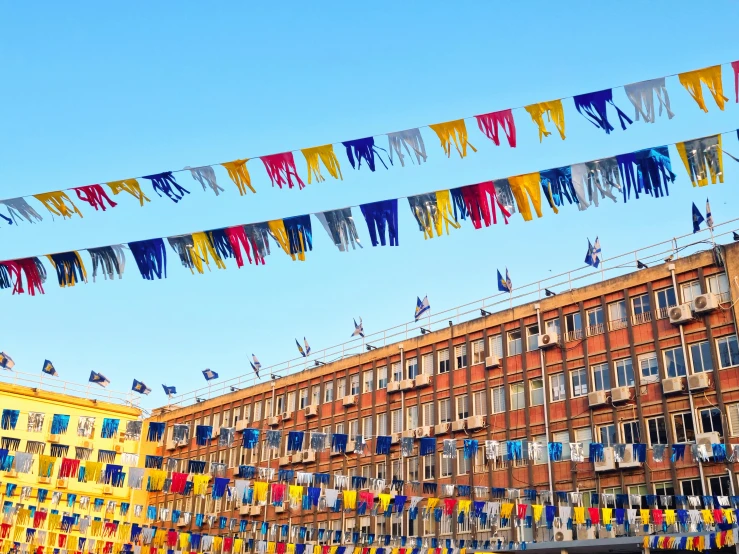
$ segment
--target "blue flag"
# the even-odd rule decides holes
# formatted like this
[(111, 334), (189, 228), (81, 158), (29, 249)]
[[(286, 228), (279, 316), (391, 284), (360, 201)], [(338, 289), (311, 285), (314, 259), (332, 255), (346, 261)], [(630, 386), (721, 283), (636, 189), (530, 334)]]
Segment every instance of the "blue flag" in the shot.
[(4, 352), (0, 352), (0, 368), (7, 370), (11, 370), (14, 366), (14, 362), (11, 357)]
[(509, 275), (508, 269), (506, 267), (506, 277), (504, 280), (499, 270), (497, 270), (498, 290), (502, 292), (507, 292), (512, 293), (512, 282)]
[(261, 364), (257, 358), (253, 353), (252, 355), (252, 361), (250, 361), (250, 364), (258, 379), (259, 378), (260, 378), (259, 372), (261, 368)]
[(426, 295), (422, 301), (419, 296), (417, 299), (417, 305), (415, 311), (415, 321), (418, 321), (422, 316), (426, 312), (430, 311), (430, 304), (427, 296)]
[(310, 354), (311, 350), (311, 348), (306, 338), (304, 336), (304, 344), (305, 348), (306, 356)]
[(352, 335), (352, 337), (357, 336), (365, 337), (364, 332), (362, 319), (360, 316), (360, 321), (358, 325), (355, 318), (354, 323), (355, 329)]
[(708, 198), (707, 197), (706, 206), (706, 223), (709, 228), (709, 229), (713, 230), (714, 225), (714, 221), (712, 215), (710, 205)]
[(216, 379), (220, 376), (215, 371), (208, 369), (206, 369), (202, 371), (202, 372), (207, 382), (214, 379)]
[(693, 202), (692, 207), (693, 234), (700, 231), (700, 225), (704, 222), (704, 218), (699, 210)]
[(97, 384), (104, 388), (111, 382), (102, 374), (92, 370), (89, 378), (89, 382)]
[(141, 394), (143, 394), (147, 395), (151, 393), (151, 389), (147, 387), (144, 383), (135, 379), (134, 378), (132, 386), (132, 390)]
[(166, 395), (169, 396), (177, 394), (176, 387), (174, 386), (169, 386), (162, 384), (162, 386)]
[(600, 263), (601, 253), (601, 249), (598, 236), (596, 238), (595, 243), (593, 246), (588, 239), (588, 251), (585, 259), (585, 263), (597, 269)]
[(45, 360), (45, 361), (42, 368), (42, 372), (53, 376), (57, 376), (58, 374), (53, 365), (51, 361), (47, 360)]

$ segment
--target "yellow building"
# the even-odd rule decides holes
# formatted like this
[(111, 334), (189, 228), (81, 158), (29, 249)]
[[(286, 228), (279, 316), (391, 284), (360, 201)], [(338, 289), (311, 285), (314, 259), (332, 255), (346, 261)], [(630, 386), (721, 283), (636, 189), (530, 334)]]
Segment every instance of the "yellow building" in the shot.
[[(41, 545), (47, 553), (56, 549), (104, 554), (120, 551), (124, 543), (130, 542), (132, 524), (142, 524), (145, 518), (147, 501), (144, 455), (140, 450), (145, 443), (146, 428), (141, 420), (141, 410), (131, 403), (121, 404), (93, 397), (94, 393), (123, 402), (123, 395), (95, 390), (48, 379), (37, 388), (3, 382), (0, 398), (0, 491), (3, 495), (3, 522), (0, 529), (3, 553), (14, 547), (22, 552), (36, 552)], [(88, 398), (41, 389), (41, 386), (63, 390), (75, 389)]]

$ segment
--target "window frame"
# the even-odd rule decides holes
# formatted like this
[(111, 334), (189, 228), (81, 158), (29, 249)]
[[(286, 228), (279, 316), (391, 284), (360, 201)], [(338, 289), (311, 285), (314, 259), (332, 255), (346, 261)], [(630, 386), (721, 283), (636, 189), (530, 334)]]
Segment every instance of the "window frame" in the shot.
[[(549, 376), (550, 384), (550, 403), (563, 401), (567, 400), (566, 383), (564, 372), (558, 373)], [(556, 379), (557, 383), (554, 383)]]
[[(588, 373), (586, 368), (577, 368), (570, 371), (570, 377), (572, 389), (572, 398), (587, 397), (590, 391), (590, 386)], [(575, 377), (579, 383), (577, 386), (575, 383)]]

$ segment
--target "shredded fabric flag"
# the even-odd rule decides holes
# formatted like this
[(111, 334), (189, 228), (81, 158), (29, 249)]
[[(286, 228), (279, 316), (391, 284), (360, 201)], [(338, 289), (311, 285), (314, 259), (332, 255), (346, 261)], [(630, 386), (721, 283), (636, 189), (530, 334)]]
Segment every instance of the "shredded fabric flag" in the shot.
[(325, 180), (321, 172), (320, 165), (322, 163), (328, 172), (333, 178), (343, 180), (338, 159), (336, 155), (332, 144), (324, 145), (300, 150), (306, 159), (308, 174), (308, 184), (311, 184), (313, 176), (318, 183)]
[(24, 198), (14, 198), (0, 201), (0, 204), (5, 205), (12, 220), (17, 226), (18, 222), (18, 219), (24, 219), (30, 223), (41, 222), (43, 219), (34, 208), (30, 206)]
[(92, 278), (95, 283), (99, 269), (105, 279), (113, 279), (115, 274), (121, 279), (125, 266), (125, 255), (122, 245), (114, 245), (103, 247), (86, 249), (92, 260), (93, 267)]
[(614, 188), (621, 192), (618, 161), (614, 158), (603, 159), (571, 166), (572, 180), (578, 199), (579, 210), (585, 210), (592, 204), (597, 208), (600, 200), (607, 197), (616, 202), (616, 197), (611, 190)]
[(604, 129), (607, 135), (615, 129), (608, 120), (607, 109), (607, 104), (611, 104), (616, 109), (622, 129), (625, 130), (633, 121), (621, 110), (617, 107), (613, 101), (612, 94), (612, 89), (603, 90), (574, 96), (574, 101), (577, 111), (597, 127)]
[(183, 266), (191, 270), (194, 275), (196, 269), (198, 273), (203, 274), (206, 265), (210, 270), (210, 258), (212, 257), (214, 262), (219, 269), (225, 269), (225, 264), (216, 252), (208, 237), (205, 233), (200, 232), (190, 235), (186, 235), (174, 237), (168, 237), (168, 241), (173, 250), (177, 253)]
[(516, 127), (511, 109), (504, 110), (475, 116), (480, 130), (499, 147), (500, 141), (499, 130), (502, 129), (506, 136), (510, 147), (516, 147)]
[(59, 253), (47, 255), (47, 257), (52, 263), (56, 271), (58, 280), (60, 287), (73, 286), (79, 282), (87, 283), (87, 277), (85, 268), (81, 258), (77, 251)]
[(533, 121), (537, 126), (539, 130), (540, 143), (544, 137), (552, 134), (547, 129), (544, 119), (545, 114), (548, 121), (553, 123), (558, 131), (562, 140), (565, 140), (565, 122), (563, 106), (561, 100), (556, 100), (525, 106), (525, 110), (529, 113)]
[(315, 214), (315, 217), (319, 220), (334, 243), (341, 252), (345, 252), (349, 250), (349, 246), (355, 250), (357, 245), (362, 248), (350, 207), (337, 210), (327, 211)]
[(209, 187), (217, 196), (225, 190), (218, 185), (216, 175), (214, 169), (210, 166), (203, 166), (194, 168), (188, 167), (183, 168), (189, 170), (192, 177), (200, 183), (205, 192)]
[(372, 137), (347, 141), (342, 143), (346, 149), (346, 154), (353, 169), (361, 169), (362, 160), (365, 160), (366, 164), (373, 173), (376, 169), (375, 156), (387, 170), (387, 166), (377, 150), (385, 150), (376, 146)]
[(540, 178), (542, 189), (547, 200), (554, 213), (558, 214), (558, 207), (564, 206), (565, 198), (570, 205), (579, 203), (572, 181), (571, 168), (567, 166), (565, 167), (546, 170), (540, 172)]
[(722, 74), (721, 65), (701, 69), (683, 73), (678, 75), (679, 82), (683, 85), (698, 105), (704, 112), (708, 112), (703, 93), (702, 84), (705, 84), (715, 101), (720, 110), (724, 110), (725, 102), (729, 100), (723, 95)]
[(665, 77), (635, 83), (624, 86), (625, 92), (635, 109), (635, 121), (639, 121), (641, 116), (646, 123), (654, 123), (656, 118), (655, 113), (654, 96), (656, 95), (659, 105), (659, 116), (662, 116), (663, 107), (667, 113), (668, 119), (672, 119), (674, 115), (670, 108), (670, 101), (665, 82)]
[(244, 232), (251, 246), (256, 265), (265, 264), (265, 256), (270, 255), (269, 238), (271, 234), (270, 227), (266, 221), (262, 223), (252, 224), (243, 226)]
[(166, 250), (164, 242), (162, 238), (146, 240), (127, 243), (132, 253), (142, 277), (147, 280), (166, 278)]
[(143, 207), (145, 202), (150, 202), (150, 200), (141, 189), (139, 182), (135, 179), (124, 179), (126, 180), (115, 181), (106, 183), (109, 188), (110, 188), (113, 195), (117, 195), (122, 192), (126, 192), (138, 200), (141, 206)]
[(393, 159), (393, 151), (397, 154), (398, 159), (402, 166), (404, 166), (404, 159), (403, 148), (411, 159), (414, 154), (418, 165), (427, 160), (427, 156), (423, 139), (419, 129), (415, 128), (388, 134), (389, 149), (389, 158), (392, 165)]
[(162, 193), (176, 203), (180, 201), (184, 196), (186, 194), (190, 194), (189, 191), (177, 183), (172, 172), (165, 172), (157, 174), (150, 175), (142, 177), (150, 181), (155, 192), (161, 197)]
[(540, 173), (533, 173), (509, 177), (508, 181), (517, 204), (518, 210), (526, 222), (532, 220), (531, 207), (529, 203), (529, 197), (538, 218), (542, 218), (541, 205), (541, 200)]
[[(671, 169), (671, 162), (667, 146), (662, 146), (617, 156), (622, 185), (623, 198), (625, 203), (631, 197), (632, 188), (636, 200), (642, 192), (656, 198), (669, 195), (668, 183), (674, 182), (676, 176)], [(633, 172), (636, 166), (636, 173)]]
[(83, 217), (81, 213), (64, 191), (56, 191), (33, 195), (33, 196), (43, 204), (52, 215), (57, 215), (65, 218), (72, 218), (75, 213), (81, 217)]
[(676, 146), (693, 185), (701, 187), (709, 184), (708, 179), (710, 175), (711, 184), (716, 184), (717, 178), (720, 184), (724, 182), (723, 172), (722, 139), (721, 135), (715, 135), (678, 143)]
[(419, 226), (419, 228), (424, 234), (424, 239), (433, 238), (435, 230), (437, 236), (442, 236), (443, 226), (446, 223), (446, 233), (448, 234), (450, 225), (455, 228), (459, 228), (460, 224), (457, 222), (453, 212), (451, 199), (449, 190), (435, 192), (408, 197), (408, 201), (412, 212)]
[(248, 159), (239, 159), (221, 164), (227, 171), (229, 176), (237, 187), (240, 195), (245, 195), (247, 187), (251, 192), (256, 193), (256, 191), (252, 186), (249, 172), (246, 166)]
[(497, 186), (491, 181), (456, 188), (449, 191), (453, 202), (455, 220), (462, 219), (469, 217), (475, 229), (479, 229), (483, 226), (488, 227), (492, 224), (497, 224), (496, 204), (500, 210), (507, 225), (510, 214), (499, 198)]
[[(35, 293), (44, 294), (43, 284), (45, 283), (47, 277), (46, 270), (43, 263), (36, 257), (7, 261), (0, 263), (0, 268), (4, 268), (7, 273), (7, 280), (2, 278), (2, 271), (0, 271), (0, 288), (8, 288), (12, 282), (13, 294), (23, 294), (26, 289), (30, 296), (35, 296)], [(25, 290), (23, 283), (25, 277), (26, 285)]]
[(294, 157), (292, 152), (286, 152), (260, 157), (274, 187), (275, 183), (280, 189), (286, 183), (291, 190), (297, 183), (299, 189), (305, 188), (305, 184), (297, 173)]
[(386, 231), (390, 246), (398, 246), (398, 218), (397, 199), (388, 200), (360, 205), (360, 208), (367, 223), (372, 245), (386, 245)]
[(93, 184), (74, 188), (77, 197), (82, 201), (87, 203), (97, 211), (99, 209), (106, 212), (106, 201), (111, 209), (118, 205), (109, 198), (107, 194), (100, 184)]
[(461, 119), (442, 123), (428, 125), (435, 132), (439, 139), (442, 147), (448, 158), (451, 154), (451, 144), (454, 143), (455, 147), (461, 158), (467, 157), (467, 146), (474, 152), (478, 151), (472, 144), (468, 142), (468, 135), (464, 119)]
[(310, 215), (303, 215), (286, 218), (282, 220), (288, 241), (288, 251), (294, 261), (296, 256), (300, 261), (305, 261), (305, 252), (312, 250), (312, 231)]

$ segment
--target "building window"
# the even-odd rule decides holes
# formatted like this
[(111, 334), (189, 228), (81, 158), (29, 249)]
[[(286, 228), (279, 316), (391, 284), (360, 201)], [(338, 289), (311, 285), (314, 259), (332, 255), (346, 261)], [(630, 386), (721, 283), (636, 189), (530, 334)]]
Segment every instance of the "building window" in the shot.
[(702, 294), (700, 283), (698, 280), (685, 283), (681, 284), (681, 294), (683, 303), (689, 303), (693, 301), (695, 297)]
[(423, 425), (426, 426), (431, 426), (435, 425), (435, 414), (434, 405), (432, 401), (422, 405)]
[(377, 369), (377, 386), (378, 390), (386, 389), (388, 381), (387, 378), (387, 368), (388, 367), (384, 366)]
[(553, 402), (561, 401), (566, 399), (565, 384), (565, 378), (563, 373), (550, 376), (550, 380), (551, 400)]
[(447, 458), (442, 454), (440, 454), (440, 478), (450, 477), (452, 475), (454, 459), (452, 458)]
[(457, 453), (457, 475), (466, 475), (470, 470), (471, 460), (466, 458), (465, 457), (462, 450), (460, 448)]
[(643, 384), (655, 382), (659, 380), (659, 370), (657, 358), (655, 353), (646, 353), (638, 356), (638, 362), (640, 370), (641, 382)]
[(377, 415), (377, 432), (378, 436), (388, 436), (387, 417), (387, 413), (381, 413)]
[(576, 369), (571, 372), (572, 388), (573, 393), (573, 397), (579, 397), (584, 396), (588, 394), (588, 380), (585, 368)]
[(407, 464), (407, 474), (408, 480), (413, 481), (419, 481), (419, 457), (409, 457)]
[(383, 480), (387, 478), (387, 466), (385, 461), (376, 463), (376, 478), (379, 479), (383, 479)]
[(433, 353), (429, 353), (422, 356), (422, 373), (426, 375), (430, 375), (430, 376), (434, 374), (433, 367)]
[(438, 373), (441, 374), (449, 372), (450, 367), (449, 364), (449, 352), (447, 348), (442, 350), (438, 351)]
[(561, 335), (560, 330), (560, 320), (557, 318), (551, 320), (545, 321), (545, 332), (549, 334), (553, 334), (559, 339)]
[(627, 325), (627, 317), (625, 301), (621, 300), (608, 305), (609, 323), (609, 330), (615, 330), (625, 328)]
[(461, 345), (455, 346), (454, 350), (455, 360), (455, 369), (459, 369), (467, 367), (467, 348), (465, 343)]
[(582, 443), (583, 448), (583, 452), (586, 458), (589, 454), (590, 445), (592, 442), (592, 431), (590, 427), (585, 428), (575, 429), (575, 442)]
[(661, 483), (655, 483), (654, 486), (655, 494), (658, 495), (658, 507), (661, 509), (667, 509), (671, 507), (663, 503), (661, 497), (666, 496), (670, 497), (674, 496), (674, 488), (671, 482), (665, 482)]
[(457, 420), (461, 420), (466, 419), (469, 415), (469, 404), (467, 394), (458, 396), (457, 396), (455, 400), (456, 404), (456, 412)]
[(676, 305), (676, 295), (673, 287), (668, 287), (668, 288), (655, 291), (655, 295), (657, 300), (658, 318), (663, 318), (667, 317), (667, 313), (670, 308)]
[(688, 345), (689, 347), (693, 373), (713, 371), (713, 366), (709, 343), (705, 341)]
[(492, 413), (494, 414), (501, 413), (505, 412), (505, 393), (503, 385), (498, 387), (494, 387), (491, 392), (492, 398)]
[(358, 374), (357, 374), (350, 376), (350, 393), (351, 395), (355, 395), (359, 394), (360, 390), (360, 379)]
[(521, 354), (522, 350), (521, 337), (521, 333), (520, 328), (516, 330), (512, 330), (507, 333), (508, 349), (508, 355), (511, 356)]
[(482, 390), (473, 393), (473, 411), (474, 415), (480, 415), (482, 416), (487, 415), (486, 396), (486, 391)]
[(393, 382), (400, 382), (403, 378), (403, 373), (400, 362), (395, 362), (391, 364), (391, 373)]
[(594, 382), (594, 391), (609, 391), (611, 388), (609, 369), (607, 363), (602, 363), (591, 366)]
[(435, 471), (435, 455), (434, 454), (430, 455), (423, 456), (424, 480), (433, 480), (436, 478)]
[(414, 357), (406, 360), (406, 371), (408, 379), (414, 379), (418, 374), (418, 362), (416, 357)]
[(255, 402), (254, 405), (254, 421), (258, 421), (262, 419), (262, 414), (261, 410), (262, 406), (261, 402)]
[(503, 348), (502, 335), (498, 334), (491, 337), (489, 340), (490, 354), (500, 359), (503, 357)]
[(724, 476), (709, 477), (708, 482), (709, 488), (711, 495), (716, 496), (730, 496), (732, 493), (731, 488), (730, 479), (728, 475), (722, 475)]
[(562, 460), (571, 460), (570, 439), (568, 431), (560, 431), (552, 434), (552, 442), (558, 443), (562, 443)]
[(686, 366), (683, 351), (681, 347), (674, 347), (676, 348), (667, 349), (663, 351), (665, 365), (668, 377), (686, 376)]
[(407, 419), (407, 425), (406, 429), (415, 429), (419, 427), (418, 406), (411, 406), (406, 409), (407, 415), (406, 413)]
[(265, 417), (271, 417), (275, 414), (273, 414), (272, 405), (272, 400), (273, 399), (269, 398), (264, 400), (264, 413)]
[(602, 307), (600, 306), (590, 309), (586, 312), (587, 328), (587, 335), (590, 336), (604, 333), (604, 317)]
[(693, 418), (690, 412), (685, 413), (673, 414), (673, 419), (675, 434), (675, 439), (676, 443), (684, 443), (695, 442), (695, 434)]
[(402, 413), (400, 409), (396, 409), (391, 411), (391, 433), (402, 433)]
[(518, 383), (510, 385), (511, 404), (511, 410), (524, 409), (525, 407), (525, 394), (524, 387), (523, 383)]
[(622, 426), (624, 441), (624, 443), (629, 444), (640, 443), (639, 421), (623, 422)]
[(706, 282), (708, 291), (715, 294), (719, 297), (719, 302), (728, 302), (731, 300), (729, 284), (727, 277), (725, 273), (718, 273), (720, 274), (713, 275), (706, 278)]
[(359, 435), (359, 421), (355, 419), (348, 422), (349, 436), (351, 437), (355, 437)]
[(578, 340), (582, 338), (582, 320), (580, 312), (576, 312), (565, 315), (565, 326), (567, 334), (566, 340), (569, 341)]
[(484, 342), (482, 339), (472, 342), (472, 364), (474, 365), (484, 363), (484, 356), (485, 358), (484, 349)]
[(649, 437), (649, 444), (652, 445), (658, 444), (659, 445), (668, 445), (666, 424), (664, 417), (660, 416), (648, 419), (647, 420), (647, 426)]
[(719, 357), (720, 369), (739, 365), (739, 346), (736, 335), (731, 335), (726, 337), (722, 337), (716, 340)]
[(364, 437), (370, 437), (374, 436), (373, 421), (371, 416), (363, 417), (362, 424), (362, 433)]
[(699, 411), (701, 422), (702, 433), (717, 432), (721, 438), (723, 435), (723, 427), (721, 413), (718, 408), (710, 408), (706, 409), (703, 409)]
[(614, 424), (609, 424), (600, 426), (599, 431), (599, 437), (600, 441), (603, 445), (608, 447), (613, 445), (617, 443), (616, 428)]
[(334, 382), (330, 381), (325, 383), (324, 388), (324, 401), (328, 403), (333, 401), (333, 383)]
[(539, 330), (538, 324), (536, 325), (531, 325), (526, 328), (527, 342), (527, 351), (533, 351), (538, 348)]
[(450, 400), (449, 398), (439, 400), (439, 423), (448, 423), (452, 421), (451, 417)]
[(643, 294), (632, 298), (633, 322), (636, 325), (651, 321), (651, 308), (649, 294)]
[(529, 382), (530, 386), (531, 406), (538, 406), (544, 404), (544, 388), (542, 379), (531, 379)]
[(700, 479), (692, 479), (680, 482), (681, 489), (683, 495), (690, 496), (703, 496), (703, 488)]
[(631, 358), (625, 358), (614, 362), (616, 374), (617, 384), (620, 387), (629, 387), (634, 386), (634, 375)]
[(346, 379), (344, 378), (339, 378), (341, 379), (337, 379), (337, 399), (340, 400), (344, 398), (346, 394)]
[[(628, 494), (638, 496), (641, 500), (640, 505), (642, 509), (646, 509), (650, 507), (646, 502), (646, 496), (649, 492), (646, 485), (636, 485), (627, 487)], [(640, 517), (639, 513), (636, 517)]]
[(311, 404), (316, 405), (320, 404), (321, 390), (321, 389), (320, 385), (313, 385), (311, 389)]
[(374, 383), (373, 370), (368, 370), (363, 373), (363, 382), (364, 380), (363, 387), (364, 385), (363, 392), (365, 393), (372, 392), (374, 387), (373, 388)]

